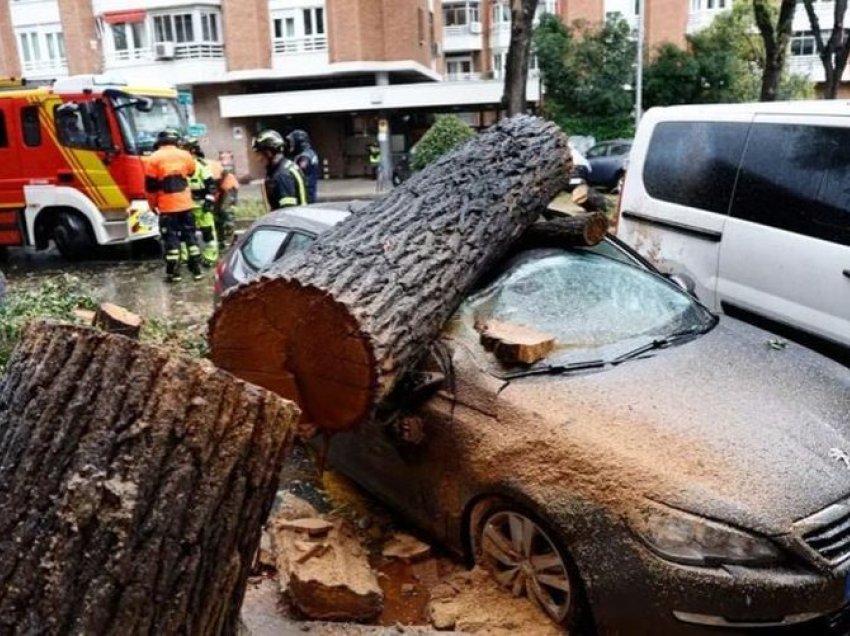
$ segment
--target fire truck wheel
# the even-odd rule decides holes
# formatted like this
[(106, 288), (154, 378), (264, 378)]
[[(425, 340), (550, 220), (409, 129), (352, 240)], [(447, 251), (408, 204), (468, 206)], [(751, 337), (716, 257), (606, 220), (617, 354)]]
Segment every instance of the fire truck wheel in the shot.
[(91, 233), (87, 223), (83, 218), (73, 213), (64, 211), (57, 214), (52, 230), (51, 237), (61, 255), (68, 260), (78, 260), (82, 258), (91, 250), (93, 242), (91, 238)]

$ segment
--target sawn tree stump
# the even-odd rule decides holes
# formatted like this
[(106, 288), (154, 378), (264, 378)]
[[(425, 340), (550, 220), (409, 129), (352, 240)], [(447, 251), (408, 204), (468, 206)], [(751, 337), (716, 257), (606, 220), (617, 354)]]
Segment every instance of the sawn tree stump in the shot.
[(321, 237), (307, 250), (276, 265), (259, 279), (226, 295), (210, 322), (211, 356), (218, 366), (298, 402), (307, 420), (327, 430), (342, 429), (360, 423), (423, 354), (479, 276), (503, 256), (513, 242), (567, 183), (571, 162), (566, 136), (553, 124), (527, 115), (504, 120), (446, 155), (383, 197), (357, 212)]
[(28, 327), (0, 386), (0, 634), (171, 634), (204, 635), (235, 634), (239, 610), (262, 525), (271, 506), (297, 407), (279, 397), (203, 363), (89, 328), (41, 322)]

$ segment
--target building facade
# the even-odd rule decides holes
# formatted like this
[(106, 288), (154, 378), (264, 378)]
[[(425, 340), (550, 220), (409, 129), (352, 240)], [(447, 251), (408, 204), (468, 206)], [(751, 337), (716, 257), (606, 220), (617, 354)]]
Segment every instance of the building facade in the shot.
[[(403, 154), (426, 130), (435, 112), (454, 112), (476, 127), (494, 121), (502, 91), (502, 77), (510, 36), (509, 0), (8, 0), (0, 4), (0, 74), (44, 81), (79, 73), (108, 73), (136, 84), (166, 82), (177, 87), (208, 153), (233, 152), (239, 175), (261, 174), (249, 147), (254, 132), (268, 126), (285, 132), (297, 127), (308, 130), (323, 161), (324, 173), (331, 177), (359, 176), (368, 173), (366, 146), (376, 138), (379, 120), (388, 121), (393, 154)], [(686, 34), (708, 25), (718, 13), (730, 8), (732, 0), (646, 0), (645, 35), (650, 48), (666, 41), (684, 45)], [(639, 0), (541, 0), (538, 13), (556, 13), (566, 22), (599, 23), (616, 11), (636, 26)], [(795, 36), (791, 46), (791, 68), (821, 81), (824, 77), (803, 10), (795, 18)], [(531, 103), (537, 102), (541, 86), (533, 63), (527, 90)], [(832, 3), (822, 0), (817, 3), (824, 25), (831, 24)]]

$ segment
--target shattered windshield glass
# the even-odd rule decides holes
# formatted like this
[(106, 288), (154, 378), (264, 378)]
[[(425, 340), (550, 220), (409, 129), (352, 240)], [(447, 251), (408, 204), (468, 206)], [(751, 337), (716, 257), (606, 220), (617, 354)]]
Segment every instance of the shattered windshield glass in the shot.
[(130, 154), (143, 154), (153, 150), (154, 143), (159, 132), (166, 128), (175, 128), (184, 132), (186, 127), (176, 98), (156, 97), (148, 98), (152, 104), (152, 108), (148, 111), (132, 104), (127, 97), (115, 98), (116, 110), (126, 151)]
[(505, 273), (485, 288), (467, 299), (459, 312), (457, 325), (465, 340), (474, 339), (477, 345), (482, 327), (493, 322), (523, 327), (547, 334), (555, 339), (555, 348), (547, 357), (545, 364), (582, 361), (593, 359), (609, 360), (639, 343), (692, 329), (708, 328), (712, 320), (711, 314), (690, 297), (662, 279), (640, 268), (601, 254), (583, 250), (538, 249), (525, 252), (508, 264)]

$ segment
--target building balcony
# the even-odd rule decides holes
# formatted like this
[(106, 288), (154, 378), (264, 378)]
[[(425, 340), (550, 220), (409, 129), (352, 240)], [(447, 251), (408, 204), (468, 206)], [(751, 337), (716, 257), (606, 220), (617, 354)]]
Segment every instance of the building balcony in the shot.
[(182, 43), (166, 48), (159, 46), (131, 48), (123, 50), (105, 52), (103, 57), (104, 71), (118, 73), (134, 84), (149, 82), (154, 77), (164, 78), (170, 83), (177, 85), (190, 85), (204, 81), (226, 77), (226, 64), (223, 45), (216, 43)]
[(277, 39), (273, 40), (273, 49), (274, 55), (282, 55), (296, 53), (311, 53), (327, 51), (328, 47), (327, 38), (325, 35), (318, 35), (298, 38), (282, 39)]
[(22, 62), (22, 71), (25, 78), (32, 79), (50, 79), (68, 76), (69, 72), (66, 60), (43, 60), (39, 61), (26, 61)]
[(500, 22), (492, 24), (490, 32), (490, 48), (494, 50), (507, 50), (510, 44), (511, 32), (511, 26), (510, 22)]
[(281, 77), (301, 77), (321, 75), (326, 75), (332, 71), (329, 60), (327, 36), (323, 34), (298, 38), (278, 39), (272, 39), (272, 68)]
[(443, 28), (443, 51), (447, 53), (472, 51), (481, 50), (483, 46), (480, 23), (472, 23), (467, 25), (449, 26)]

